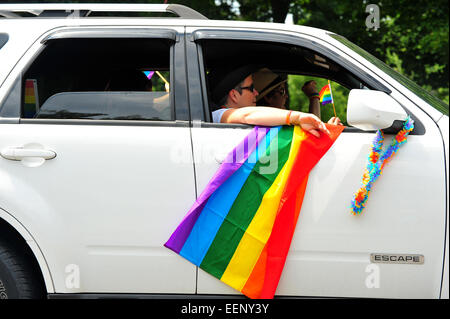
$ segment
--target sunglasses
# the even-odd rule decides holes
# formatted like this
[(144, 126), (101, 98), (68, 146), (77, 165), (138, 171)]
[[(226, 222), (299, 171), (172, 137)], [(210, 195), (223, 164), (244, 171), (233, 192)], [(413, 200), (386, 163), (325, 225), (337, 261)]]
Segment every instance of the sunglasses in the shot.
[(242, 90), (246, 89), (253, 93), (255, 89), (254, 84), (249, 85), (251, 86), (240, 87), (238, 87)]

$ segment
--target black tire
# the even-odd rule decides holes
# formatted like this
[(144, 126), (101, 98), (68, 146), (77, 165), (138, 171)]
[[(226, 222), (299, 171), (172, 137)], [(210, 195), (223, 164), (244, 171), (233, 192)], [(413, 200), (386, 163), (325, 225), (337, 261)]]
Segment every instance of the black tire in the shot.
[(42, 279), (36, 267), (36, 262), (32, 263), (34, 259), (30, 258), (30, 252), (23, 248), (21, 249), (5, 240), (5, 238), (0, 238), (0, 299), (40, 299), (45, 297), (45, 292)]

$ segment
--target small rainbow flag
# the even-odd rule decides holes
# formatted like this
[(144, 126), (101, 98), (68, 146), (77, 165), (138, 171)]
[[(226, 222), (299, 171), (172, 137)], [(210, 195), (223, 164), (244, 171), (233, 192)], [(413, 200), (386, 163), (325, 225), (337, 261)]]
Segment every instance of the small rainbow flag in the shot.
[(319, 100), (322, 105), (330, 103), (333, 103), (333, 100), (331, 91), (331, 87), (329, 83), (323, 87), (319, 93)]
[(319, 139), (302, 130), (299, 126), (268, 127), (255, 127), (251, 132), (227, 157), (182, 221), (164, 245), (172, 250), (215, 277), (251, 298), (273, 298), (281, 275), (298, 218), (310, 171), (332, 145), (342, 131), (343, 127), (326, 124), (332, 135), (322, 134)]
[(156, 71), (143, 71), (143, 72), (149, 80), (150, 80), (155, 72)]

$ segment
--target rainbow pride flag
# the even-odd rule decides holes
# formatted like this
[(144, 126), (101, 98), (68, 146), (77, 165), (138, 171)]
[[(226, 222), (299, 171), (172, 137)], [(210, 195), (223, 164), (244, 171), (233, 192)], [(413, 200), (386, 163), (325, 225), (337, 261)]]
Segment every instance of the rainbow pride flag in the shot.
[(143, 71), (143, 72), (149, 80), (151, 79), (155, 72), (156, 71)]
[(320, 139), (302, 130), (299, 126), (268, 127), (255, 127), (251, 132), (227, 157), (165, 245), (205, 271), (251, 298), (273, 298), (281, 275), (298, 218), (310, 171), (331, 146), (342, 131), (344, 126), (327, 125), (332, 135), (321, 134)]
[(331, 88), (330, 84), (328, 84), (324, 86), (319, 93), (319, 100), (322, 105), (330, 103), (333, 103), (332, 93), (331, 92)]
[(35, 79), (26, 79), (25, 82), (24, 108), (24, 114), (23, 114), (25, 118), (33, 118), (38, 111), (39, 109), (39, 103), (37, 85), (37, 80)]

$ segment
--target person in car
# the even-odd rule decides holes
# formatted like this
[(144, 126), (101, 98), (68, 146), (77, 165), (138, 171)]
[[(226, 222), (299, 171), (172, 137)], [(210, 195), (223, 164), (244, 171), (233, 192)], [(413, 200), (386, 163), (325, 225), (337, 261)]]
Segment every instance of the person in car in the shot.
[(238, 68), (219, 78), (220, 72), (214, 72), (210, 79), (210, 83), (213, 87), (212, 94), (213, 101), (219, 105), (218, 109), (212, 112), (213, 122), (218, 123), (235, 123), (266, 126), (291, 125), (299, 125), (304, 130), (309, 132), (316, 137), (320, 137), (320, 132), (330, 134), (325, 125), (316, 115), (307, 113), (264, 106), (256, 106), (256, 99), (258, 95), (258, 91), (254, 87), (252, 74), (259, 68), (251, 65)]
[[(286, 102), (288, 97), (286, 84), (287, 80), (280, 75), (273, 72), (267, 68), (263, 68), (253, 74), (253, 79), (255, 88), (258, 92), (257, 100), (257, 104), (263, 106), (268, 106), (286, 109)], [(316, 86), (316, 82), (313, 80), (307, 82), (303, 85), (302, 90), (309, 99), (309, 113), (316, 115), (320, 120), (320, 108), (319, 97)], [(338, 117), (332, 117), (328, 122), (330, 124), (343, 125)]]

